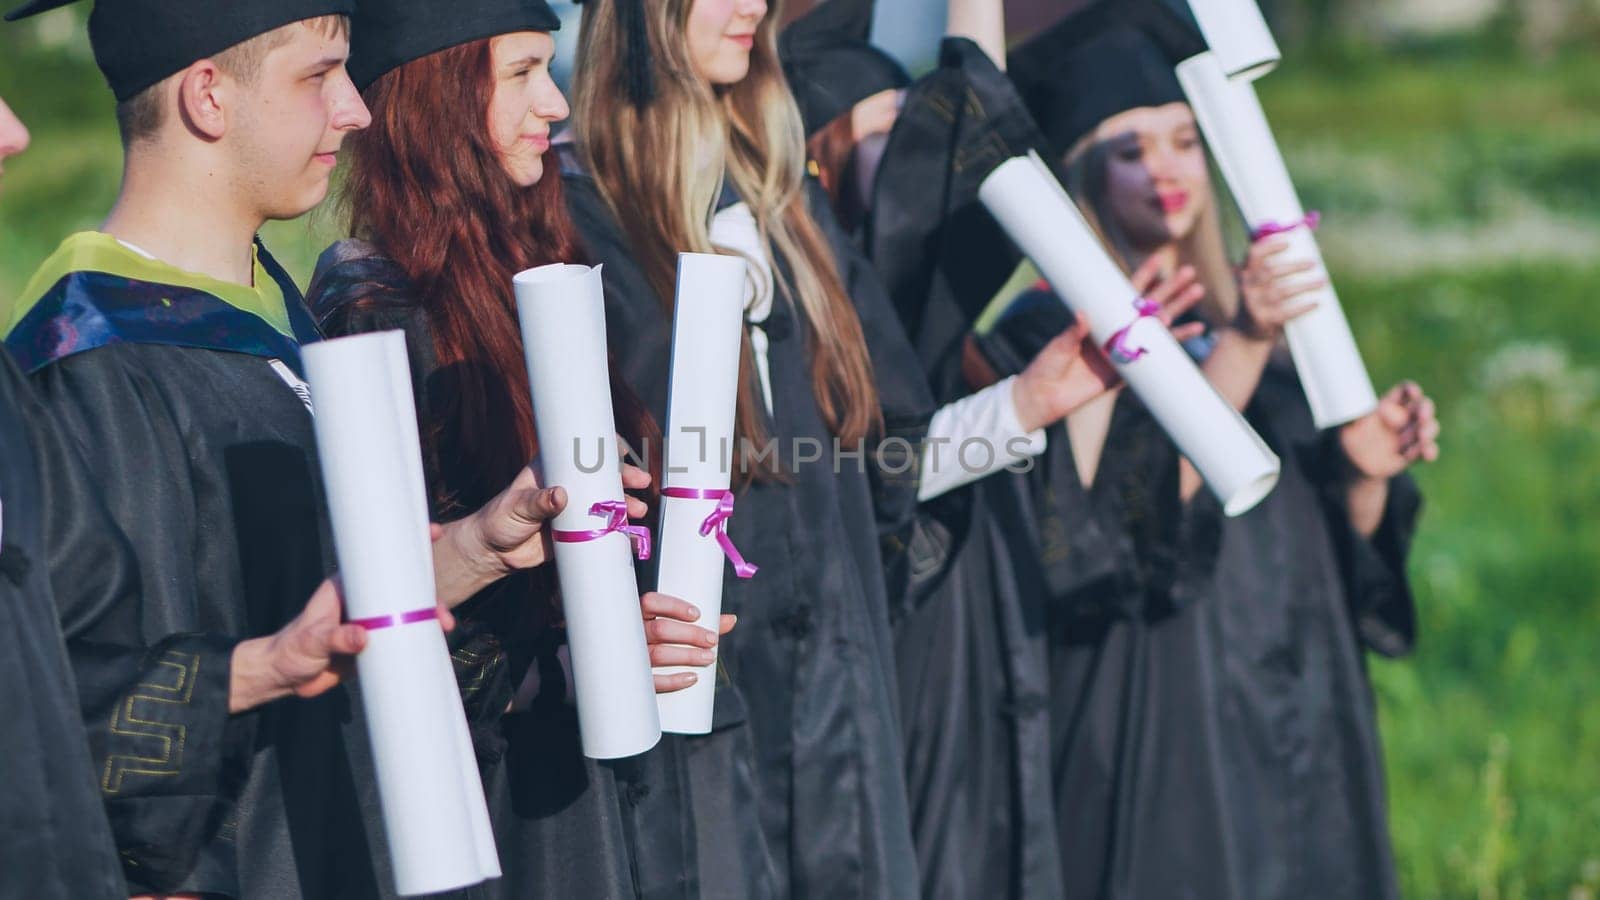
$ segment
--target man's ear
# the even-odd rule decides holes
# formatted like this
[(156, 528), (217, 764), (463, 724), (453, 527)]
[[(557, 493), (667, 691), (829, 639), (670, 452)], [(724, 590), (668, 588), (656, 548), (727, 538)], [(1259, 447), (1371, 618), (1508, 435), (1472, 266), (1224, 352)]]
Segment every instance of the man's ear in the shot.
[(237, 99), (237, 83), (228, 76), (211, 59), (203, 59), (192, 64), (177, 76), (177, 108), (180, 119), (190, 131), (207, 140), (219, 140), (226, 132), (232, 105)]

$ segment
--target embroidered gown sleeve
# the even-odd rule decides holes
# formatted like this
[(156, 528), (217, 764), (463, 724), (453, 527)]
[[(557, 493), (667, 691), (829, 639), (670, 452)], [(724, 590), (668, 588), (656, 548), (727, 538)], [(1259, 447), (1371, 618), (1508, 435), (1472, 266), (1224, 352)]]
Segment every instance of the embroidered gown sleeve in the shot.
[[(130, 887), (135, 890), (179, 890), (230, 811), (252, 733), (251, 716), (229, 716), (228, 689), (233, 638), (201, 633), (171, 633), (147, 627), (163, 618), (153, 609), (194, 602), (193, 594), (207, 588), (175, 574), (141, 583), (137, 528), (131, 540), (115, 525), (106, 507), (154, 533), (183, 528), (199, 541), (193, 510), (186, 502), (190, 487), (181, 433), (137, 374), (124, 369), (114, 347), (66, 359), (33, 376), (42, 400), (29, 403), (40, 475), (50, 580), (76, 678), (95, 772)], [(127, 486), (161, 482), (163, 490), (137, 492), (148, 500), (136, 500)], [(150, 559), (151, 568), (161, 573), (164, 560)], [(141, 401), (132, 405), (115, 399), (130, 396)]]

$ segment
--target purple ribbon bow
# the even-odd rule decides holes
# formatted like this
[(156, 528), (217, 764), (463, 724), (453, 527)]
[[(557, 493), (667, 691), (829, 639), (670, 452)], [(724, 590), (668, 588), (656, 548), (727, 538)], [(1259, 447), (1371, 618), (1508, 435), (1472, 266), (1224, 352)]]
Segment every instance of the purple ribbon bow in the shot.
[(1269, 220), (1255, 228), (1251, 234), (1252, 241), (1258, 241), (1268, 237), (1289, 232), (1301, 227), (1305, 227), (1311, 230), (1316, 230), (1320, 223), (1321, 215), (1319, 211), (1313, 210), (1306, 213), (1300, 220), (1284, 223)]
[(438, 611), (436, 606), (402, 613), (349, 620), (348, 624), (358, 625), (369, 631), (426, 621), (438, 619)]
[(1124, 364), (1132, 363), (1147, 354), (1147, 347), (1128, 347), (1126, 342), (1131, 331), (1142, 318), (1159, 316), (1161, 309), (1160, 305), (1146, 298), (1135, 298), (1133, 305), (1139, 314), (1134, 320), (1113, 334), (1104, 346), (1104, 350), (1113, 362)]
[(737, 578), (748, 579), (758, 572), (758, 567), (745, 561), (727, 533), (726, 526), (734, 510), (734, 493), (729, 490), (710, 490), (670, 487), (662, 489), (662, 496), (679, 499), (709, 499), (718, 501), (718, 505), (702, 523), (699, 530), (701, 536), (714, 536), (724, 553), (733, 565)]
[(590, 530), (553, 530), (552, 535), (555, 541), (565, 543), (579, 543), (593, 541), (614, 533), (626, 534), (633, 543), (636, 559), (643, 561), (651, 558), (651, 536), (647, 527), (628, 524), (627, 503), (621, 500), (598, 501), (589, 508), (589, 516), (609, 516), (608, 522), (603, 528)]

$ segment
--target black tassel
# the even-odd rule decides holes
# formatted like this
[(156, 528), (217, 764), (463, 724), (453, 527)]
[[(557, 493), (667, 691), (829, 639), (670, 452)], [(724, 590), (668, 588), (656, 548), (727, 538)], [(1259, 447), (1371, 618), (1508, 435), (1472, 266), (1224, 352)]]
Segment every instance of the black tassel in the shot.
[(655, 94), (652, 60), (649, 41), (648, 26), (644, 4), (648, 0), (619, 0), (619, 14), (625, 34), (625, 51), (627, 55), (624, 65), (625, 86), (630, 100), (636, 108), (642, 108), (653, 102)]

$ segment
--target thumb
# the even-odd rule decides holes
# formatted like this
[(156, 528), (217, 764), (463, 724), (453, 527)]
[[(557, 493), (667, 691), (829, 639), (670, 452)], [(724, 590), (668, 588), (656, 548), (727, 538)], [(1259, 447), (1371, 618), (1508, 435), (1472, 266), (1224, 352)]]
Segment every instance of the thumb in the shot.
[(351, 624), (343, 624), (329, 631), (325, 645), (328, 656), (353, 656), (360, 653), (365, 648), (368, 638), (366, 629), (359, 625)]
[(519, 495), (513, 510), (519, 519), (530, 522), (543, 522), (559, 514), (566, 507), (567, 497), (564, 488), (553, 487), (526, 491)]
[(309, 620), (329, 620), (337, 622), (341, 615), (343, 608), (342, 586), (336, 574), (321, 583), (306, 604), (301, 616)]
[(1393, 397), (1392, 393), (1380, 402), (1376, 413), (1381, 423), (1388, 429), (1392, 431), (1397, 431), (1405, 427), (1412, 418), (1410, 411)]

